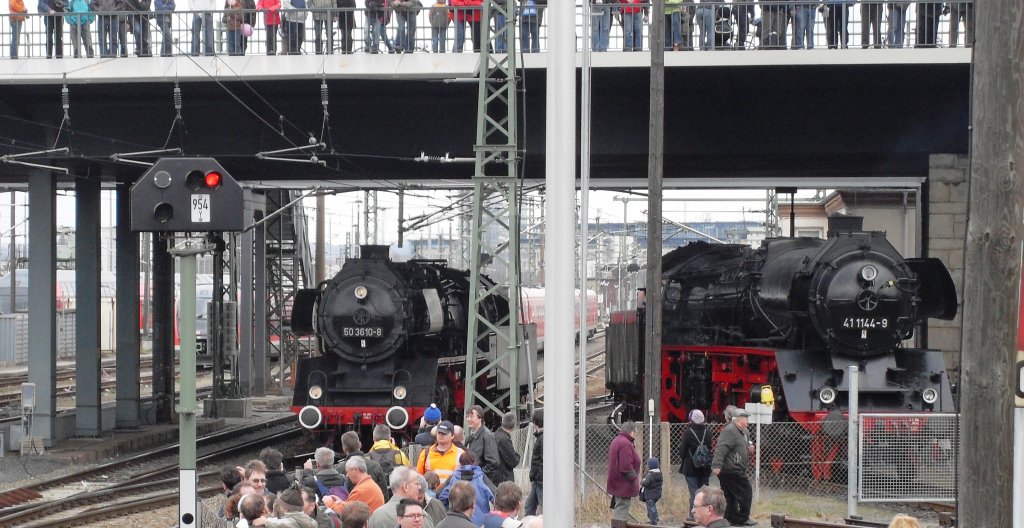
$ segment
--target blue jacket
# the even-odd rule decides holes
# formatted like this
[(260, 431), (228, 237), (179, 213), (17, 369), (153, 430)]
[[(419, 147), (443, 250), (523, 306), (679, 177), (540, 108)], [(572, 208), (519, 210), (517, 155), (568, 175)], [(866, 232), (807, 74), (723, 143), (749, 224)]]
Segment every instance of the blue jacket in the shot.
[[(494, 499), (494, 493), (487, 483), (486, 477), (482, 469), (477, 465), (464, 465), (459, 468), (445, 484), (444, 488), (438, 493), (437, 498), (448, 507), (448, 498), (451, 487), (460, 480), (468, 480), (476, 490), (476, 504), (471, 520), (474, 525), (479, 526), (483, 523), (484, 518), (490, 510)], [(466, 478), (471, 470), (471, 478)]]
[(154, 11), (174, 11), (176, 6), (174, 0), (154, 0)]
[(75, 25), (85, 25), (89, 24), (95, 20), (95, 15), (91, 13), (90, 5), (88, 0), (71, 0), (68, 8), (69, 14), (64, 16), (65, 20), (70, 24)]

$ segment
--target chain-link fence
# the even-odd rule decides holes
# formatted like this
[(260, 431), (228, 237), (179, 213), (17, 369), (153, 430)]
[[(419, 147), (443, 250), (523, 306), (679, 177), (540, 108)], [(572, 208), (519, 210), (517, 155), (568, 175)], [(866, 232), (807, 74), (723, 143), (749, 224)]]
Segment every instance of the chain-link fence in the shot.
[(861, 414), (860, 451), (859, 500), (863, 502), (924, 501), (954, 500), (956, 491), (956, 468), (958, 437), (958, 416), (954, 414), (937, 414)]

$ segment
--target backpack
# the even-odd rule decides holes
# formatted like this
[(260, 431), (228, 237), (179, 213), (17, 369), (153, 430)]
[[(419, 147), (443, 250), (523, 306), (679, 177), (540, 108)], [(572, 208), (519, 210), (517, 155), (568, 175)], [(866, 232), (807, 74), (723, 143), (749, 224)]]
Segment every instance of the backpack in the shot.
[(386, 501), (390, 499), (390, 490), (388, 483), (391, 474), (397, 465), (396, 458), (401, 456), (401, 452), (395, 449), (382, 449), (378, 450), (372, 450), (368, 453), (368, 457), (380, 464), (383, 473), (384, 483), (378, 482), (378, 485), (381, 489)]
[[(699, 469), (705, 469), (711, 467), (712, 456), (710, 451), (705, 442), (706, 432), (706, 428), (704, 433), (699, 440), (699, 444), (691, 456), (694, 468)], [(691, 428), (690, 432), (697, 439), (695, 432)]]
[(313, 477), (322, 498), (323, 497), (329, 495), (337, 496), (343, 500), (347, 498), (349, 491), (343, 486), (335, 486), (328, 488), (321, 482), (319, 478)]

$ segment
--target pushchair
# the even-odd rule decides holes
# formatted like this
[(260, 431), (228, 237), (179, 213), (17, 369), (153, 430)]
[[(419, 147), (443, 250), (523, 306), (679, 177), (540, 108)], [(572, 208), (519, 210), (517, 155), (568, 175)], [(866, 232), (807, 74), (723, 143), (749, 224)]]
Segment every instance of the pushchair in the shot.
[(732, 7), (721, 5), (716, 7), (715, 12), (715, 21), (714, 28), (715, 32), (714, 39), (714, 49), (726, 49), (732, 47), (733, 38)]

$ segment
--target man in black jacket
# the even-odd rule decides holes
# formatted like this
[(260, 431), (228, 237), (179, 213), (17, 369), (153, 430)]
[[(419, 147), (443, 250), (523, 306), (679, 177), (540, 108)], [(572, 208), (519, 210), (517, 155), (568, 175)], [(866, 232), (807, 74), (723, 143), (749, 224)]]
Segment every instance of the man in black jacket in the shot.
[(723, 516), (734, 526), (756, 525), (756, 522), (749, 518), (752, 498), (752, 488), (747, 475), (747, 469), (753, 448), (747, 437), (748, 412), (739, 408), (732, 417), (732, 422), (725, 426), (719, 435), (712, 463), (712, 473), (718, 477), (728, 504)]
[(152, 0), (129, 0), (129, 7), (138, 14), (132, 16), (130, 22), (132, 25), (135, 43), (135, 50), (136, 56), (143, 57), (151, 56), (150, 43), (150, 34), (149, 19), (153, 16), (151, 10)]
[(466, 449), (473, 452), (476, 456), (479, 465), (487, 476), (494, 482), (501, 465), (497, 447), (493, 433), (483, 424), (484, 410), (480, 405), (474, 405), (466, 412), (466, 422), (469, 427), (469, 433), (466, 440)]
[(515, 450), (513, 442), (510, 436), (516, 425), (516, 414), (512, 412), (503, 414), (501, 426), (494, 432), (494, 436), (497, 446), (500, 461), (498, 470), (493, 473), (492, 482), (497, 486), (506, 481), (510, 481), (514, 479), (514, 468), (519, 465), (521, 458), (519, 453)]
[(526, 515), (536, 515), (539, 507), (543, 507), (543, 411), (538, 410), (533, 412), (532, 422), (536, 430), (534, 433), (535, 439), (531, 460), (529, 476), (531, 487), (524, 509)]

